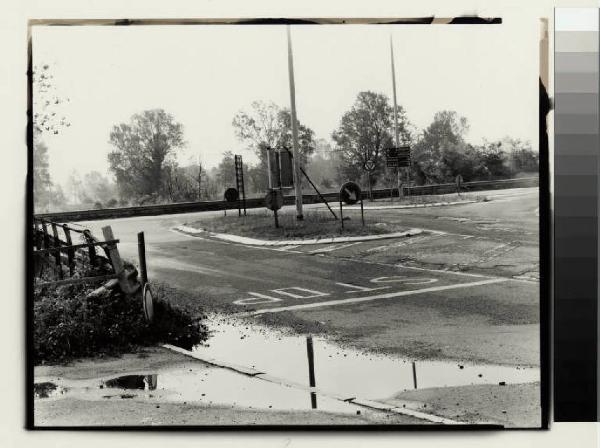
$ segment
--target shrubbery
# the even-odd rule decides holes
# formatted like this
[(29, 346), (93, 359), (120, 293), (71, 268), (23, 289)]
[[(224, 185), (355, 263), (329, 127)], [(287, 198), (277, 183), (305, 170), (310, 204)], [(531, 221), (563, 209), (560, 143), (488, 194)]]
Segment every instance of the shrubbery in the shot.
[(164, 299), (158, 298), (155, 304), (155, 321), (150, 325), (144, 318), (140, 296), (127, 297), (117, 289), (107, 297), (86, 297), (94, 288), (84, 285), (73, 285), (54, 288), (48, 288), (36, 294), (34, 305), (34, 329), (33, 354), (35, 364), (45, 363), (64, 362), (79, 357), (95, 356), (99, 354), (114, 355), (133, 350), (137, 347), (155, 345), (159, 343), (170, 343), (187, 349), (206, 340), (209, 331), (202, 322), (202, 316), (194, 317), (184, 309), (170, 306)]

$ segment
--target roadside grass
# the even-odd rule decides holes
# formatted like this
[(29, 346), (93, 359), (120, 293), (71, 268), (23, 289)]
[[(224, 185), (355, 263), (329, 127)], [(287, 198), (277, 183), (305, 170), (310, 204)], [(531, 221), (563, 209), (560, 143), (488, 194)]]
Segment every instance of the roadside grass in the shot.
[(148, 323), (143, 315), (141, 295), (127, 296), (118, 291), (111, 292), (108, 296), (89, 296), (90, 292), (96, 288), (85, 284), (80, 284), (43, 289), (34, 293), (34, 319), (33, 360), (36, 365), (48, 363), (65, 363), (77, 358), (114, 355), (135, 351), (144, 346), (151, 346), (161, 343), (170, 343), (187, 349), (206, 340), (209, 335), (208, 330), (204, 323), (204, 316), (196, 310), (189, 310), (176, 297), (172, 297), (173, 289), (160, 285), (155, 285), (155, 319), (152, 324)]
[[(272, 212), (264, 210), (252, 213), (242, 217), (234, 216), (224, 216), (214, 217), (186, 224), (188, 226), (211, 232), (232, 234), (240, 236), (260, 238), (269, 240), (286, 239), (323, 238), (345, 236), (357, 236), (392, 233), (408, 230), (403, 226), (388, 222), (384, 223), (374, 220), (365, 215), (365, 226), (362, 225), (360, 213), (355, 211), (344, 212), (344, 229), (341, 228), (341, 221), (334, 219), (330, 212), (316, 211), (304, 211), (304, 218), (301, 222), (296, 219), (294, 210), (287, 209), (278, 211), (279, 228), (276, 228)], [(339, 219), (339, 210), (335, 212)]]

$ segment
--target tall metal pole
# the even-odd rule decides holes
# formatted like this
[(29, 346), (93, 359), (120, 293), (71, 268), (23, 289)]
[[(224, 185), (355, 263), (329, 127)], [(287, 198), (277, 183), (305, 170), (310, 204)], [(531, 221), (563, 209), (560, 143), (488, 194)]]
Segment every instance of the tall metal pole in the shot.
[[(399, 141), (398, 117), (397, 104), (396, 81), (395, 72), (394, 55), (392, 37), (390, 34), (390, 44), (391, 66), (391, 70), (393, 90), (394, 117), (395, 145), (397, 149), (400, 146)], [(401, 168), (397, 167), (397, 175), (398, 193), (399, 197), (402, 196), (400, 169)]]
[(288, 63), (289, 79), (290, 93), (291, 115), (292, 126), (293, 156), (292, 162), (294, 168), (293, 173), (293, 177), (295, 189), (295, 199), (297, 220), (303, 220), (303, 213), (302, 194), (300, 170), (300, 160), (298, 144), (298, 135), (296, 111), (295, 98), (295, 89), (292, 48), (290, 27), (288, 24), (287, 29), (288, 57)]

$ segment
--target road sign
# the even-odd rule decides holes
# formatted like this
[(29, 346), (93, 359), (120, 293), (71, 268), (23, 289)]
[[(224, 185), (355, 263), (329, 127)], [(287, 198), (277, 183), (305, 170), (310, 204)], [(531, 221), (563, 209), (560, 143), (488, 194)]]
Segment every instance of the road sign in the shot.
[(226, 190), (224, 194), (224, 197), (227, 202), (234, 202), (238, 200), (239, 196), (238, 190), (235, 188), (231, 187)]
[(281, 208), (283, 204), (283, 193), (279, 190), (270, 190), (265, 197), (265, 206), (270, 210), (275, 211)]
[(463, 181), (463, 178), (461, 174), (457, 175), (455, 181), (458, 188), (460, 188)]
[(364, 167), (366, 171), (373, 171), (375, 167), (375, 163), (373, 160), (369, 159), (364, 163)]
[(293, 188), (293, 164), (291, 154), (287, 149), (278, 149), (268, 148), (267, 154), (269, 155), (267, 159), (269, 174), (268, 178), (269, 182), (269, 188), (273, 189), (276, 188)]
[(410, 146), (403, 146), (398, 148), (394, 147), (386, 148), (386, 167), (407, 167), (411, 165), (411, 161)]
[(148, 322), (152, 322), (154, 319), (154, 298), (149, 284), (145, 283), (143, 287), (142, 297), (143, 303), (143, 308), (144, 314)]
[(352, 205), (358, 202), (361, 198), (361, 189), (356, 183), (352, 182), (348, 182), (343, 184), (340, 190), (340, 200), (348, 205)]

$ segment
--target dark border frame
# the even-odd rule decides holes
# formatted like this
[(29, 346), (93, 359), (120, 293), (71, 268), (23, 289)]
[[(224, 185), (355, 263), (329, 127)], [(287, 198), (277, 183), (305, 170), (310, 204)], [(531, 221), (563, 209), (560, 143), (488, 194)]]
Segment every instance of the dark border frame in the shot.
[(541, 81), (539, 101), (540, 118), (539, 125), (540, 183), (539, 187), (540, 289), (540, 320), (541, 426), (537, 428), (505, 428), (500, 425), (467, 424), (454, 426), (429, 424), (417, 425), (406, 425), (384, 424), (347, 426), (343, 425), (211, 425), (119, 426), (64, 426), (44, 427), (34, 426), (34, 369), (32, 353), (33, 339), (33, 263), (31, 226), (33, 222), (33, 109), (32, 59), (33, 55), (31, 31), (32, 26), (96, 26), (185, 25), (334, 25), (355, 24), (422, 25), (426, 24), (453, 25), (493, 25), (502, 23), (502, 18), (497, 17), (485, 18), (474, 16), (465, 16), (442, 18), (431, 16), (410, 18), (275, 18), (149, 19), (33, 19), (28, 22), (27, 138), (28, 156), (27, 166), (26, 225), (26, 313), (26, 401), (26, 429), (44, 431), (49, 430), (142, 431), (182, 431), (189, 432), (201, 430), (210, 432), (233, 431), (251, 432), (267, 430), (273, 432), (306, 431), (366, 432), (383, 431), (387, 432), (406, 431), (486, 431), (502, 429), (511, 431), (518, 430), (537, 431), (549, 428), (550, 400), (550, 284), (550, 217), (548, 132), (545, 118), (550, 109), (550, 105), (547, 92)]

